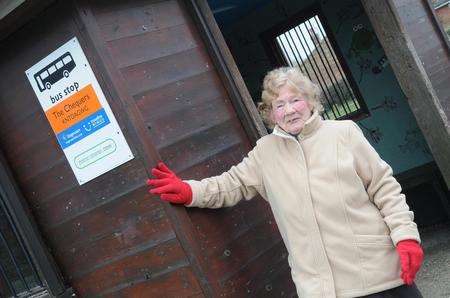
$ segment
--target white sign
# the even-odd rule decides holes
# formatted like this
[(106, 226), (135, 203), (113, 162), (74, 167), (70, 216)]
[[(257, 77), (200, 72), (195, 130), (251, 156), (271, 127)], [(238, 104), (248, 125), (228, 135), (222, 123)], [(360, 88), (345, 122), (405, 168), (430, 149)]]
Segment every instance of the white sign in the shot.
[(103, 93), (76, 37), (66, 43), (27, 70), (26, 74), (65, 155), (80, 185), (89, 181), (134, 158), (130, 149)]

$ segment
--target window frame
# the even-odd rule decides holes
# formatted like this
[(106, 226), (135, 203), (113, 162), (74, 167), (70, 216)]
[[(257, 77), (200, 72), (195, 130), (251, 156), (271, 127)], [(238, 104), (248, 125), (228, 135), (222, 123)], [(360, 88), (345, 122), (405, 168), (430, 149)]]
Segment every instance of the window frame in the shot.
[(260, 39), (268, 57), (273, 67), (279, 67), (288, 65), (282, 54), (282, 50), (276, 41), (276, 37), (304, 22), (315, 15), (317, 15), (336, 55), (337, 60), (346, 76), (352, 90), (360, 107), (360, 109), (338, 118), (336, 120), (350, 119), (356, 121), (369, 117), (371, 114), (355, 80), (352, 73), (347, 64), (330, 27), (323, 13), (319, 4), (314, 4), (288, 17), (283, 21), (273, 26), (269, 29), (260, 34)]

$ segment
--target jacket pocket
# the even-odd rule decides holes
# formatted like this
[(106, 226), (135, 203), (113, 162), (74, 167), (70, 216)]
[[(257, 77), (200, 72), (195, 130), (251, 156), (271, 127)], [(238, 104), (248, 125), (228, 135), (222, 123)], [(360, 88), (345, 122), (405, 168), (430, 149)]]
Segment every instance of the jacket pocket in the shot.
[(355, 235), (355, 244), (358, 250), (361, 263), (361, 273), (364, 279), (366, 287), (371, 288), (369, 287), (379, 286), (387, 283), (391, 283), (400, 278), (400, 265), (399, 258), (390, 236), (386, 235)]
[(391, 237), (387, 235), (355, 235), (355, 240), (357, 245), (363, 245), (361, 246), (368, 245), (374, 245), (387, 246), (394, 247), (393, 244)]

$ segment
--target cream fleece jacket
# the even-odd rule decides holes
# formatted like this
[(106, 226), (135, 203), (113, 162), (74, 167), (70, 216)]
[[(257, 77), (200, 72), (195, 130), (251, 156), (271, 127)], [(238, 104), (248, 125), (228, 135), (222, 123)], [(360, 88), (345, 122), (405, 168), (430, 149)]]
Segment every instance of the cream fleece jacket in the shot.
[(193, 192), (193, 202), (187, 207), (216, 208), (236, 205), (242, 198), (249, 199), (259, 194), (268, 201), (289, 254), (288, 259), (293, 280), (300, 298), (356, 297), (375, 293), (401, 285), (400, 262), (394, 246), (401, 240), (410, 239), (420, 241), (419, 233), (399, 184), (393, 176), (392, 168), (381, 159), (354, 122), (347, 120), (338, 121), (324, 120), (314, 112), (296, 139), (276, 126), (273, 133), (258, 140), (257, 144), (240, 163), (221, 175), (204, 179), (200, 181), (188, 180)]

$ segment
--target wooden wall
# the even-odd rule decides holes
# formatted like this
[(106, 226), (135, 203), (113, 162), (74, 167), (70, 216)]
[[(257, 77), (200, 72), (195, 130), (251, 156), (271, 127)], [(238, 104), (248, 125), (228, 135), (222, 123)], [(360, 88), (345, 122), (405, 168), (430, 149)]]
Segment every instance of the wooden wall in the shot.
[(437, 24), (440, 20), (435, 20), (432, 12), (426, 0), (402, 0), (393, 2), (417, 53), (428, 76), (439, 100), (447, 119), (450, 119), (450, 67), (449, 42), (445, 40), (448, 38), (439, 28)]
[[(294, 291), (286, 258), (287, 254), (267, 204), (261, 199), (244, 202), (233, 208), (218, 210), (186, 209), (161, 202), (146, 192), (145, 180), (148, 176), (148, 169), (161, 159), (184, 178), (200, 178), (218, 174), (239, 162), (251, 146), (218, 73), (183, 2), (139, 0), (131, 1), (80, 1), (58, 1), (15, 33), (2, 41), (0, 67), (0, 145), (29, 204), (44, 236), (67, 280), (81, 297), (165, 297), (240, 296), (269, 297), (291, 296)], [(78, 185), (25, 75), (24, 71), (74, 36), (77, 36), (134, 154), (134, 159), (82, 186)]]

